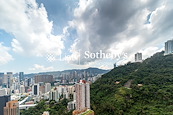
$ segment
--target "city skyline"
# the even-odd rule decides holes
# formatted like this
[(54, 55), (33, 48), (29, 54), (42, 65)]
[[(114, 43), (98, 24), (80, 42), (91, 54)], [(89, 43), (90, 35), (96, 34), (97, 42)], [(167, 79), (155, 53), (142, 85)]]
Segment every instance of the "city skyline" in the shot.
[[(70, 69), (82, 69), (90, 67), (97, 67), (103, 69), (112, 69), (114, 63), (120, 65), (130, 61), (134, 61), (134, 54), (138, 52), (142, 52), (142, 58), (145, 59), (157, 52), (164, 50), (164, 43), (168, 40), (172, 39), (172, 28), (173, 22), (170, 21), (171, 19), (173, 1), (169, 0), (160, 0), (156, 1), (152, 0), (134, 0), (130, 1), (122, 0), (124, 1), (112, 0), (109, 1), (105, 0), (100, 1), (92, 0), (75, 0), (77, 1), (66, 0), (58, 1), (54, 0), (50, 1), (42, 0), (20, 0), (19, 2), (2, 0), (0, 4), (0, 64), (1, 72), (6, 72), (10, 71), (14, 72), (19, 72), (32, 73), (48, 71), (58, 71)], [(123, 57), (114, 59), (101, 58), (85, 58), (85, 52), (96, 53), (102, 51), (105, 53), (127, 55), (127, 59)]]

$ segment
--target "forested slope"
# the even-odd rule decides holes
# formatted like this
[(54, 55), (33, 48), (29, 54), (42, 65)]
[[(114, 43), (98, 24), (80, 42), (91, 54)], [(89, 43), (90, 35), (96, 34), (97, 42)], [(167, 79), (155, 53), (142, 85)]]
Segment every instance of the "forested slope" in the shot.
[[(118, 67), (105, 74), (98, 80), (93, 84), (91, 86), (91, 108), (95, 111), (96, 115), (117, 115), (121, 114), (126, 115), (156, 114), (166, 114), (170, 115), (173, 114), (173, 55), (164, 56), (164, 52), (160, 52), (140, 63), (129, 63), (123, 66)], [(128, 88), (124, 87), (124, 84), (130, 80), (132, 80), (132, 85)]]

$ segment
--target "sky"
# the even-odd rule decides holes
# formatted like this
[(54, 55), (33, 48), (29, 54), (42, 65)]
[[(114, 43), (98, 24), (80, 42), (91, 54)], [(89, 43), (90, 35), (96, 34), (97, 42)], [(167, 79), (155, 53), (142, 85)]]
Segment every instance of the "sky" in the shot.
[(1, 0), (0, 3), (0, 72), (6, 72), (10, 71), (15, 72), (20, 72), (31, 73), (49, 71), (58, 71), (70, 69), (82, 69), (90, 67), (97, 67), (103, 69), (112, 69), (115, 62), (118, 65), (122, 65), (130, 61), (134, 63), (134, 54), (140, 51), (143, 55), (143, 60), (151, 56), (155, 53), (164, 50), (164, 43), (168, 40), (173, 38), (173, 1), (171, 0), (18, 0), (17, 2), (13, 0)]

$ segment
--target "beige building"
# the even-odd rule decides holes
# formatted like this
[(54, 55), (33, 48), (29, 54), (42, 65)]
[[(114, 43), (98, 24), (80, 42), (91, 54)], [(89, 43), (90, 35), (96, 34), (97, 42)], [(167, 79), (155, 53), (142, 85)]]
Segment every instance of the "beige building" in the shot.
[(86, 80), (80, 80), (80, 82), (75, 85), (76, 99), (76, 110), (81, 111), (85, 109), (90, 109), (90, 84), (85, 81)]
[(19, 111), (19, 104), (17, 100), (13, 101), (10, 101), (6, 103), (6, 107), (4, 107), (4, 115), (19, 115), (20, 114)]

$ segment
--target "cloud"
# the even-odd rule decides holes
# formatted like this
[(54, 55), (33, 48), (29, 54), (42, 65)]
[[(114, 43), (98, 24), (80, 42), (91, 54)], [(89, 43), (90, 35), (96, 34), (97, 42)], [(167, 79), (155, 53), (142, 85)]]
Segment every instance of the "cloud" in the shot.
[[(154, 47), (151, 46), (151, 47), (146, 48), (142, 50), (137, 51), (141, 53), (142, 53), (142, 60), (146, 60), (145, 59), (150, 57), (154, 54), (158, 52), (160, 52), (164, 50), (163, 46), (162, 48)], [(135, 62), (135, 54), (132, 53), (128, 55), (128, 58), (120, 59), (117, 63), (117, 65), (123, 65), (129, 62)]]
[(10, 48), (8, 47), (3, 46), (3, 44), (4, 43), (0, 42), (0, 65), (3, 64), (9, 63), (8, 62), (13, 60), (13, 58), (9, 53)]
[(102, 65), (98, 68), (101, 69), (108, 70), (112, 69), (110, 66), (106, 65)]
[[(72, 57), (79, 56), (76, 52), (80, 50), (80, 57), (81, 64), (86, 64), (90, 62), (97, 60), (95, 59), (84, 59), (85, 53), (84, 55), (84, 51), (97, 52), (101, 50), (104, 52), (112, 52), (110, 53), (119, 52), (123, 52), (127, 53), (129, 57), (131, 57), (137, 52), (141, 50), (143, 51), (149, 47), (157, 47), (159, 51), (161, 45), (166, 40), (170, 39), (173, 33), (172, 28), (173, 30), (173, 22), (171, 21), (172, 17), (173, 9), (172, 7), (173, 3), (171, 0), (160, 0), (156, 1), (152, 0), (130, 0), (132, 1), (124, 0), (108, 0), (110, 1), (104, 0), (97, 1), (93, 0), (80, 0), (77, 8), (75, 9), (74, 13), (75, 19), (69, 22), (69, 26), (77, 31), (77, 38), (72, 46), (70, 50), (72, 54), (71, 55)], [(144, 53), (145, 58), (148, 54)], [(71, 61), (74, 63), (77, 61)], [(128, 58), (132, 60), (133, 58)], [(152, 54), (152, 52), (149, 53)]]
[(38, 72), (39, 70), (39, 72), (46, 71), (50, 71), (54, 69), (52, 66), (48, 67), (43, 66), (43, 65), (36, 64), (35, 63), (33, 68), (29, 68), (30, 71), (34, 71)]
[(63, 34), (61, 35), (56, 35), (52, 34), (53, 28), (53, 22), (48, 20), (48, 17), (47, 12), (43, 4), (42, 3), (39, 7), (35, 0), (20, 0), (16, 2), (16, 1), (11, 0), (5, 1), (7, 0), (1, 0), (0, 3), (0, 29), (2, 29), (11, 34), (15, 36), (11, 43), (13, 51), (24, 54), (28, 55), (37, 56), (43, 56), (47, 54), (60, 55), (62, 51), (60, 51), (64, 48), (63, 41)]

